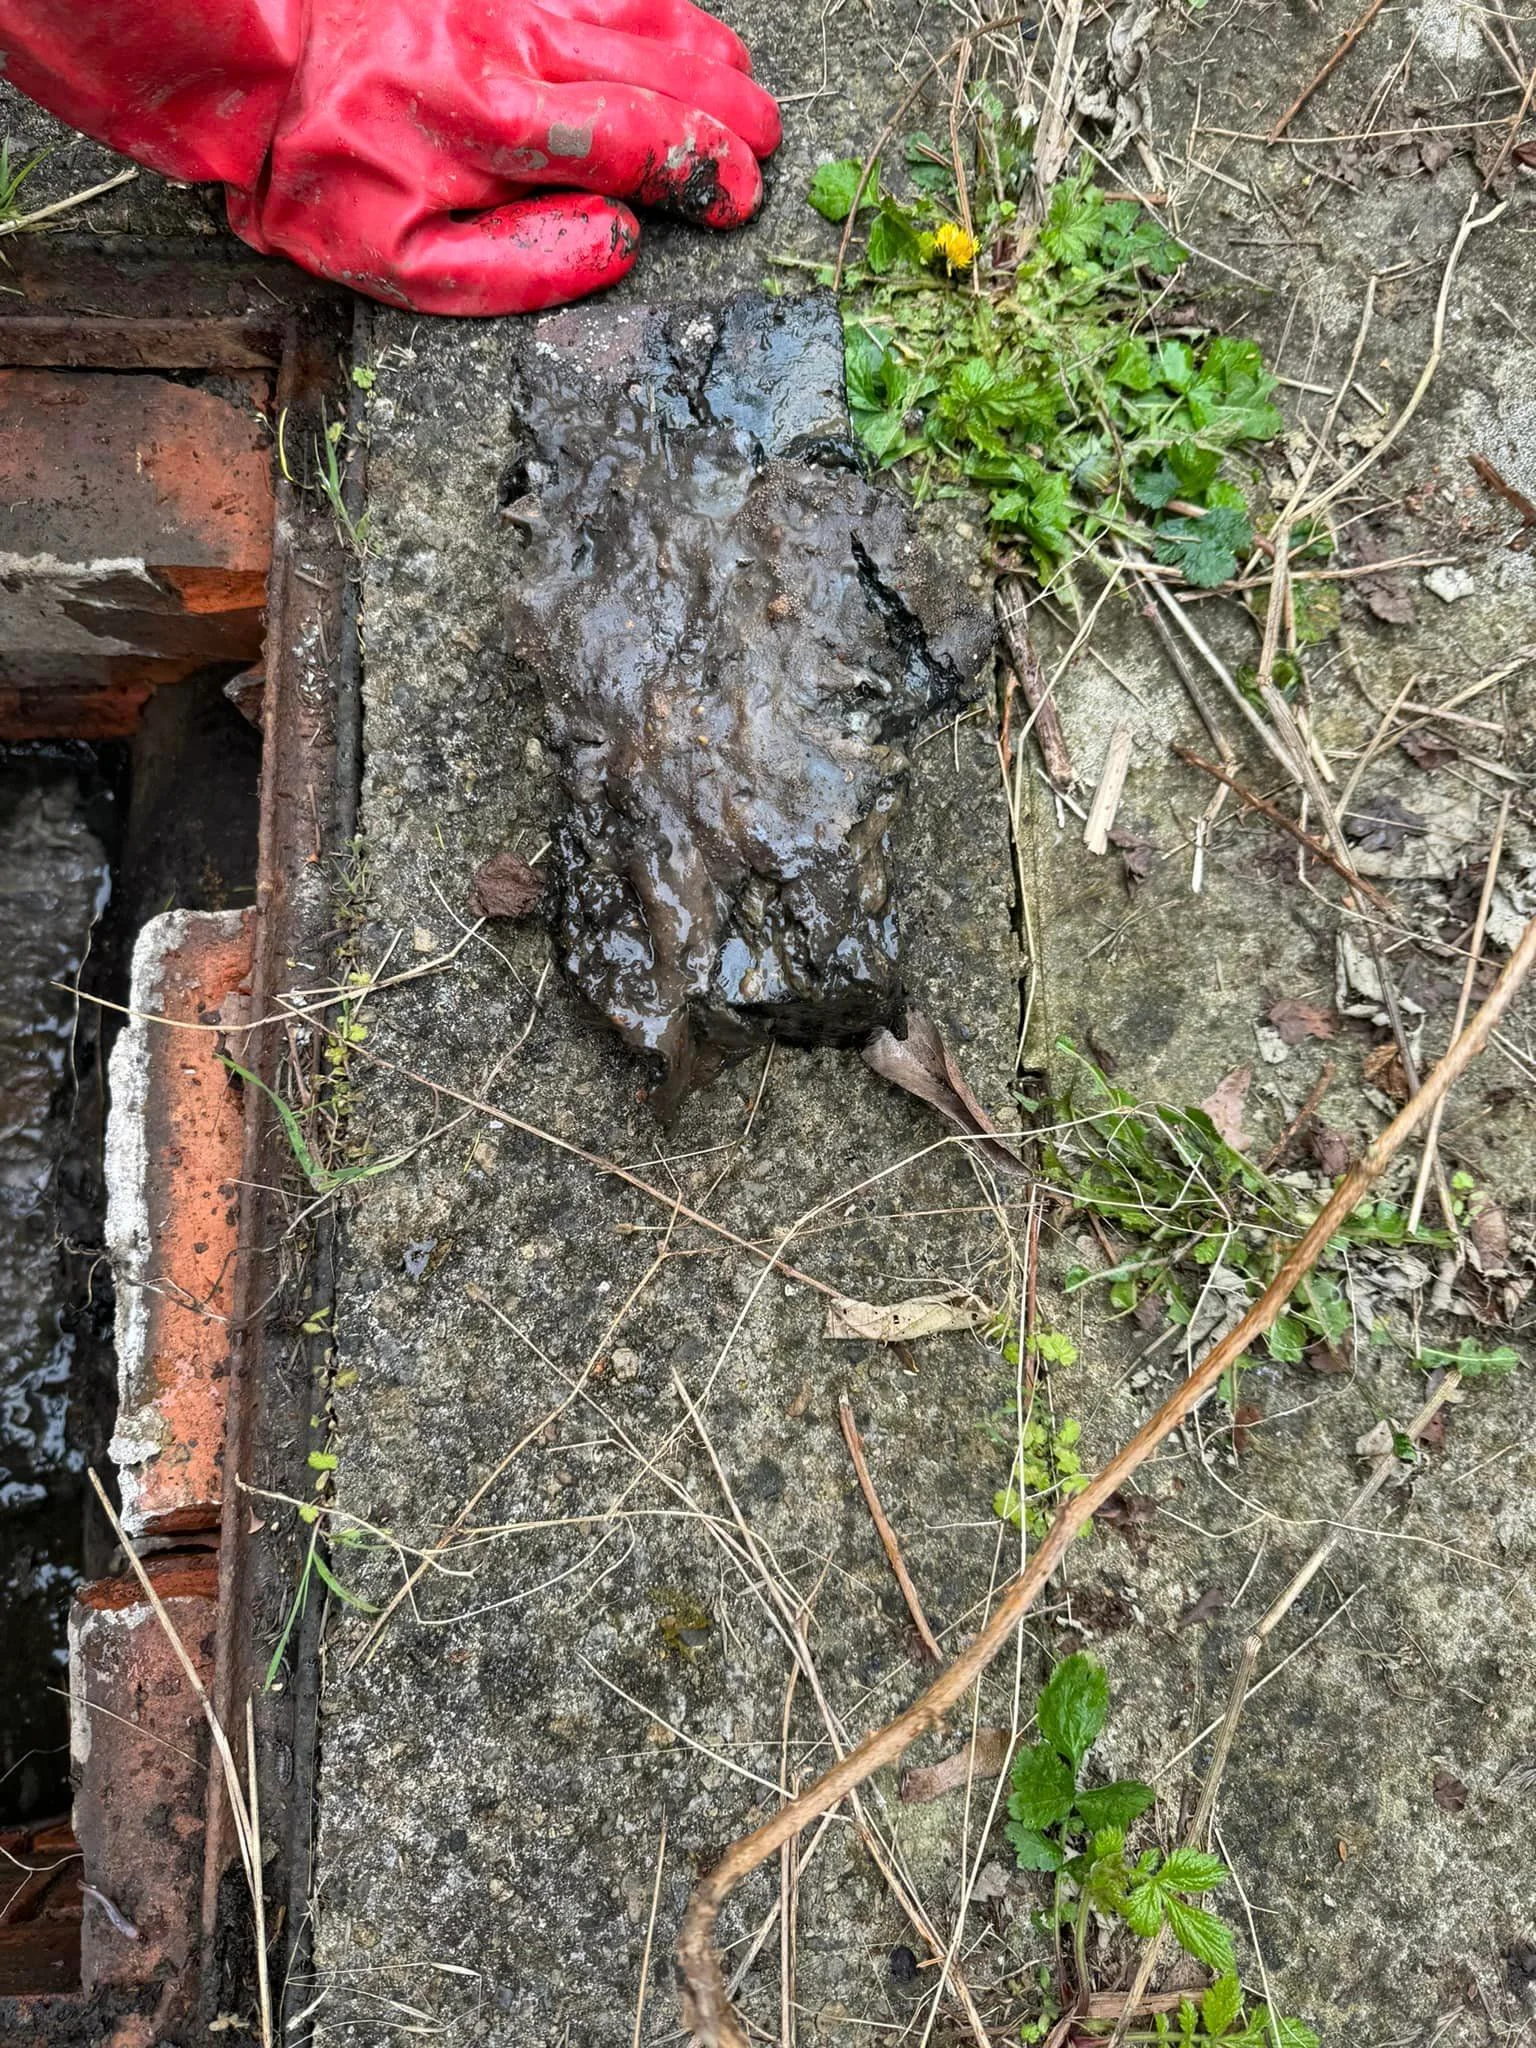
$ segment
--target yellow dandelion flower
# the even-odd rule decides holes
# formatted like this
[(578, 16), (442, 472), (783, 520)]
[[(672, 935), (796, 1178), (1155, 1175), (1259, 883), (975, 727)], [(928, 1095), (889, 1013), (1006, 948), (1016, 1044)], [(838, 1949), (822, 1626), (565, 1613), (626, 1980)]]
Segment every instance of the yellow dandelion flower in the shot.
[(945, 222), (935, 231), (934, 242), (936, 253), (941, 254), (951, 272), (969, 268), (976, 257), (979, 245), (976, 237), (954, 223)]

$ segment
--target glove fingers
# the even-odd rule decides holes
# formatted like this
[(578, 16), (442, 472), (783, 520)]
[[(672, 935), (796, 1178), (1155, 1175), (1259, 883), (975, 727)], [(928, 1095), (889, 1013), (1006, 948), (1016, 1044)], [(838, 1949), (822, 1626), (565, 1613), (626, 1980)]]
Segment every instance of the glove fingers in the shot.
[[(532, 110), (525, 84), (509, 97), (503, 138), (483, 137), (478, 153), (483, 169), (514, 182), (565, 185), (668, 210), (717, 229), (731, 229), (752, 218), (762, 199), (762, 183), (754, 152), (741, 137), (703, 112), (657, 92), (613, 85), (547, 86), (539, 89)], [(530, 145), (541, 145), (536, 164)], [(496, 105), (493, 93), (488, 112), (494, 117)]]
[(702, 58), (746, 72), (752, 68), (749, 52), (739, 36), (725, 23), (685, 0), (541, 0), (542, 7), (569, 19), (650, 39)]
[(462, 222), (441, 215), (414, 228), (402, 244), (395, 272), (413, 306), (425, 312), (452, 315), (519, 314), (569, 302), (613, 285), (631, 269), (638, 251), (639, 225), (628, 208), (586, 193), (546, 195), (515, 201)]
[(575, 85), (605, 81), (658, 94), (706, 114), (742, 140), (760, 159), (774, 152), (781, 138), (781, 121), (776, 101), (741, 69), (643, 35), (577, 21), (542, 7), (530, 11), (530, 31), (536, 22), (538, 75), (554, 84)]

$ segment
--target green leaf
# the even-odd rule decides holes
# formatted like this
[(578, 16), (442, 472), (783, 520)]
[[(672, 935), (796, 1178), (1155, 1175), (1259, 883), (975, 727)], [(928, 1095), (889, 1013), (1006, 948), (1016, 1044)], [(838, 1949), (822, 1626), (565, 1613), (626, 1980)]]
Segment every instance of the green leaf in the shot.
[[(1275, 2022), (1281, 2048), (1320, 2048), (1319, 2036), (1298, 2018), (1281, 2016)], [(1261, 2007), (1260, 2011), (1268, 2025), (1268, 2007)]]
[(1090, 1833), (1107, 1827), (1127, 1827), (1154, 1805), (1156, 1795), (1151, 1787), (1139, 1781), (1126, 1780), (1078, 1792), (1075, 1810)]
[(1241, 2011), (1243, 1999), (1241, 1983), (1235, 1971), (1219, 1975), (1205, 1991), (1201, 2000), (1201, 2019), (1206, 2032), (1214, 2039), (1218, 2039), (1229, 2031)]
[(1041, 1744), (1022, 1748), (1013, 1764), (1008, 1810), (1011, 1817), (1030, 1830), (1049, 1828), (1066, 1819), (1074, 1804), (1075, 1775), (1070, 1765), (1049, 1746)]
[(1281, 1363), (1298, 1364), (1304, 1356), (1307, 1334), (1305, 1326), (1296, 1316), (1282, 1315), (1266, 1335), (1270, 1355)]
[(887, 196), (881, 200), (879, 214), (870, 228), (866, 250), (866, 263), (873, 273), (883, 276), (899, 266), (912, 269), (921, 269), (926, 260), (923, 238), (907, 212)]
[(1231, 1934), (1223, 1922), (1212, 1912), (1191, 1904), (1169, 1892), (1163, 1895), (1162, 1903), (1168, 1927), (1182, 1948), (1213, 1971), (1225, 1973), (1235, 1970), (1235, 1960)]
[(1486, 1351), (1471, 1337), (1464, 1337), (1454, 1352), (1423, 1346), (1415, 1362), (1424, 1369), (1455, 1368), (1465, 1378), (1504, 1376), (1515, 1370), (1522, 1362), (1519, 1353), (1506, 1344)]
[(379, 1608), (347, 1588), (329, 1569), (317, 1548), (312, 1555), (313, 1569), (327, 1587), (347, 1606), (357, 1611), (369, 1614), (379, 1613)]
[(1175, 392), (1181, 393), (1187, 390), (1194, 380), (1195, 371), (1193, 351), (1185, 341), (1172, 340), (1161, 343), (1158, 353), (1158, 374), (1162, 382)]
[[(810, 205), (828, 221), (835, 223), (844, 221), (852, 209), (854, 197), (864, 168), (863, 159), (849, 158), (820, 165), (813, 176), (808, 195)], [(878, 164), (872, 170), (860, 202), (860, 209), (878, 203)]]
[(1121, 343), (1105, 374), (1107, 381), (1138, 393), (1150, 391), (1158, 380), (1149, 347), (1140, 337), (1128, 336)]
[(1218, 507), (1199, 519), (1183, 516), (1163, 521), (1158, 530), (1156, 553), (1160, 560), (1178, 567), (1189, 582), (1200, 587), (1216, 587), (1237, 575), (1240, 550), (1245, 553), (1252, 543), (1252, 531), (1246, 516), (1229, 507)]
[(1103, 225), (1101, 217), (1102, 202), (1097, 189), (1084, 178), (1057, 184), (1040, 241), (1041, 248), (1057, 264), (1068, 269), (1085, 263), (1098, 247)]
[(1154, 1883), (1142, 1883), (1132, 1887), (1121, 1902), (1119, 1908), (1122, 1916), (1133, 1932), (1146, 1940), (1156, 1936), (1162, 1928), (1164, 1916), (1164, 1899)]
[(1080, 1652), (1059, 1663), (1038, 1699), (1037, 1716), (1042, 1736), (1078, 1769), (1101, 1732), (1108, 1714), (1108, 1681), (1102, 1665)]
[(1011, 1820), (1005, 1825), (1004, 1834), (1014, 1849), (1018, 1865), (1022, 1869), (1056, 1873), (1063, 1865), (1062, 1852), (1042, 1834)]
[[(1029, 1350), (1044, 1363), (1053, 1366), (1070, 1367), (1077, 1361), (1078, 1353), (1075, 1343), (1066, 1333), (1046, 1330), (1037, 1332), (1029, 1339)], [(1076, 1441), (1076, 1433), (1068, 1438), (1065, 1423), (1058, 1439), (1069, 1442)]]
[(905, 160), (908, 178), (915, 189), (925, 193), (943, 195), (952, 192), (954, 185), (953, 166), (947, 151), (925, 132), (917, 131), (906, 137)]
[(1206, 1852), (1191, 1848), (1178, 1848), (1170, 1853), (1157, 1872), (1157, 1881), (1166, 1889), (1198, 1894), (1214, 1889), (1225, 1882), (1229, 1873), (1222, 1859)]

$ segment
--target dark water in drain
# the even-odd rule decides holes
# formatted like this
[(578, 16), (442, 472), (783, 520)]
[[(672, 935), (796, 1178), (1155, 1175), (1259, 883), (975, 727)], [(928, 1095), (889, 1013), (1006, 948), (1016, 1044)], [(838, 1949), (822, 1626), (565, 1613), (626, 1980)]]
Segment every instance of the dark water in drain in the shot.
[(156, 692), (133, 742), (96, 747), (77, 742), (0, 749), (0, 1823), (63, 1813), (69, 1805), (65, 1631), (71, 1587), (107, 1568), (110, 1537), (89, 1498), (87, 1466), (104, 1471), (116, 1400), (110, 1272), (101, 1253), (106, 1059), (119, 1019), (53, 983), (78, 981), (86, 996), (125, 1001), (132, 944), (143, 922), (166, 908), (239, 909), (254, 899), (260, 738), (223, 697), (224, 667)]
[(83, 1567), (84, 1466), (104, 1440), (101, 1388), (107, 1300), (81, 1289), (74, 1243), (93, 1236), (100, 1137), (96, 1019), (77, 1020), (74, 999), (52, 983), (74, 980), (110, 895), (110, 853), (118, 831), (113, 778), (85, 747), (30, 748), (0, 753), (0, 1596), (7, 1679), (0, 1711), (0, 1815), (29, 1819), (67, 1804), (57, 1688), (67, 1683), (63, 1621), (71, 1588)]

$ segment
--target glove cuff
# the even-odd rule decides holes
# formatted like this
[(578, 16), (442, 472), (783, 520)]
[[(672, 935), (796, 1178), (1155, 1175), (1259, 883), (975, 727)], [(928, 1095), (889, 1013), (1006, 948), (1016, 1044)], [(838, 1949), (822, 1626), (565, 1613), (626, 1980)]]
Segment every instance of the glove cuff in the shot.
[(303, 48), (307, 0), (156, 0), (154, 7), (132, 0), (0, 0), (0, 41), (9, 82), (70, 125), (164, 175), (187, 183), (214, 180), (247, 187), (258, 178)]

